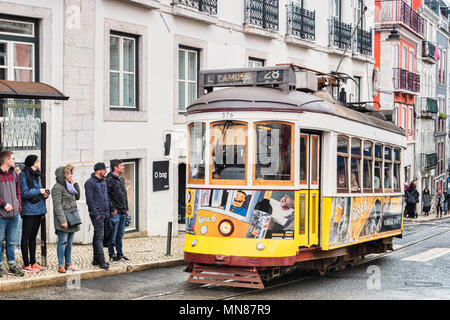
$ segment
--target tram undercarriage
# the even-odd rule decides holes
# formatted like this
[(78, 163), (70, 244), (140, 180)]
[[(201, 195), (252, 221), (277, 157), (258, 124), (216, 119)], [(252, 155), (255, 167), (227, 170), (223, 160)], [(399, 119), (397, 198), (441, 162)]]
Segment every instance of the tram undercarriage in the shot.
[(364, 259), (366, 255), (373, 254), (381, 254), (393, 249), (392, 242), (392, 237), (386, 238), (327, 251), (322, 251), (319, 247), (313, 248), (301, 249), (297, 252), (296, 261), (292, 266), (278, 266), (268, 267), (246, 266), (218, 265), (204, 264), (194, 262), (190, 262), (185, 271), (191, 273), (187, 282), (214, 285), (218, 285), (259, 289), (264, 289), (267, 282), (286, 275), (296, 271), (313, 271), (322, 276), (330, 272), (335, 271), (343, 270), (349, 267), (354, 267), (356, 264)]

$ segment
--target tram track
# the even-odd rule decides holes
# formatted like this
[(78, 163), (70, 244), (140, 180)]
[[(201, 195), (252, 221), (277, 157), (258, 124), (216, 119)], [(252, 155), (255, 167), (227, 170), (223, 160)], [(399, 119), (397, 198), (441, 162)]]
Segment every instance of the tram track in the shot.
[[(400, 246), (394, 250), (386, 253), (378, 254), (374, 254), (373, 256), (365, 258), (355, 263), (354, 267), (363, 265), (368, 263), (385, 257), (419, 244), (425, 241), (441, 235), (450, 232), (450, 225), (444, 224), (446, 225), (438, 225), (425, 229), (409, 232), (403, 235), (403, 238), (408, 237), (423, 231), (428, 231), (445, 227), (447, 229), (421, 238)], [(297, 277), (291, 280), (286, 281), (282, 281), (282, 278), (273, 281), (281, 281), (283, 282), (271, 284), (269, 282), (266, 287), (262, 289), (250, 289), (246, 291), (220, 297), (216, 299), (225, 301), (240, 297), (248, 296), (254, 293), (259, 293), (301, 282), (318, 276), (309, 274), (297, 274)], [(191, 288), (184, 288), (168, 292), (164, 292), (157, 294), (145, 295), (131, 299), (136, 300), (154, 299), (163, 297), (167, 297), (174, 296), (195, 291), (199, 291), (208, 288), (215, 287), (219, 287), (220, 285), (205, 284), (205, 285), (196, 286)], [(294, 275), (292, 274), (284, 277), (291, 277)]]

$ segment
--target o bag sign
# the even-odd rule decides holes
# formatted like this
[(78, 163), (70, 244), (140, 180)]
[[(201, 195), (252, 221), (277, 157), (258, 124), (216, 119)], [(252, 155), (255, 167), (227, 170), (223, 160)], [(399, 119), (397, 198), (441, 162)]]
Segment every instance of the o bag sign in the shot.
[(169, 188), (169, 161), (154, 161), (153, 164), (153, 191), (157, 191), (168, 190)]

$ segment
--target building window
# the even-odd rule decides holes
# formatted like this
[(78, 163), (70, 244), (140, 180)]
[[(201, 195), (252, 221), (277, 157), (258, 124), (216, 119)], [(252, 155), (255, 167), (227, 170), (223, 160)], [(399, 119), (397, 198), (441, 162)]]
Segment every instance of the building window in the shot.
[(361, 77), (359, 77), (355, 76), (354, 79), (355, 80), (354, 85), (354, 102), (360, 102), (361, 100), (361, 87), (360, 89), (361, 83)]
[(110, 37), (110, 107), (115, 108), (138, 109), (138, 86), (136, 85), (138, 82), (138, 54), (138, 37), (133, 35), (115, 32), (111, 32)]
[(248, 62), (248, 67), (261, 67), (265, 66), (265, 60), (263, 59), (256, 58), (252, 57), (249, 57)]
[(178, 80), (178, 112), (182, 114), (186, 112), (186, 109), (197, 97), (198, 76), (200, 61), (199, 62), (200, 53), (199, 49), (180, 46), (178, 54), (179, 61)]
[(33, 19), (0, 15), (0, 80), (25, 81), (39, 81), (38, 65), (39, 61), (38, 35), (38, 25), (37, 20)]
[(125, 187), (127, 191), (128, 207), (129, 208), (128, 213), (131, 218), (131, 222), (130, 226), (126, 228), (126, 232), (130, 232), (139, 230), (138, 220), (139, 186), (139, 159), (131, 159), (129, 160), (124, 160), (125, 170), (123, 174), (123, 177), (125, 181)]

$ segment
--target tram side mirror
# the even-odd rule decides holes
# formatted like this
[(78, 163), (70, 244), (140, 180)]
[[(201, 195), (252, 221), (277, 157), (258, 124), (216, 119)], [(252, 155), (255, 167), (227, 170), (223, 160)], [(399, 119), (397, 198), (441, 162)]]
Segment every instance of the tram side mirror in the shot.
[(171, 134), (167, 134), (165, 135), (164, 148), (164, 156), (169, 156), (170, 152), (171, 142)]

